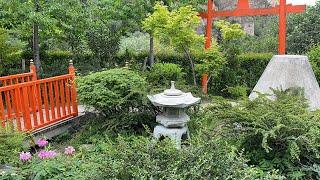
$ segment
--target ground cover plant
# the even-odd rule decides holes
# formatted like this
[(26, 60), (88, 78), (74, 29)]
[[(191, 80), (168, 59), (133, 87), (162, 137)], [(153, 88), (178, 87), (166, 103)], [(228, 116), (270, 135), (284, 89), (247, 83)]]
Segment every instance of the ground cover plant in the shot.
[[(252, 166), (248, 166), (247, 161), (242, 154), (237, 152), (223, 141), (206, 136), (212, 132), (205, 130), (197, 135), (193, 136), (192, 140), (185, 142), (183, 149), (178, 150), (169, 139), (159, 142), (155, 141), (150, 135), (149, 129), (144, 129), (144, 135), (134, 135), (131, 133), (114, 134), (112, 129), (108, 129), (113, 121), (109, 122), (108, 126), (101, 127), (100, 122), (93, 118), (90, 123), (86, 125), (84, 129), (72, 136), (73, 138), (66, 144), (71, 144), (75, 150), (71, 155), (61, 152), (53, 150), (54, 146), (48, 146), (48, 151), (55, 152), (54, 156), (43, 158), (39, 158), (40, 152), (28, 160), (22, 162), (15, 168), (3, 175), (3, 177), (17, 179), (46, 179), (50, 178), (57, 179), (118, 179), (221, 179), (248, 179), (252, 178), (259, 179), (282, 179), (284, 178), (275, 171), (265, 172)], [(91, 139), (85, 138), (90, 128), (98, 128), (99, 131), (92, 130), (90, 135)], [(108, 118), (103, 120), (107, 122)]]
[(8, 126), (6, 127), (0, 127), (0, 164), (6, 164), (15, 163), (19, 161), (17, 154), (23, 150), (22, 144), (25, 137), (25, 135), (21, 133), (17, 132), (12, 129), (13, 128)]
[[(154, 115), (148, 116), (139, 113), (118, 115), (109, 117), (101, 116), (85, 122), (81, 130), (70, 135), (63, 143), (73, 146), (76, 152), (71, 156), (65, 156), (63, 152), (57, 152), (54, 158), (41, 159), (36, 158), (20, 163), (11, 171), (3, 176), (12, 178), (56, 178), (71, 179), (76, 177), (80, 179), (120, 178), (131, 179), (210, 179), (302, 179), (315, 179), (319, 178), (318, 166), (319, 162), (319, 135), (320, 131), (319, 112), (309, 112), (307, 104), (300, 89), (294, 89), (286, 92), (276, 91), (277, 101), (272, 101), (263, 96), (253, 101), (242, 100), (236, 106), (228, 100), (220, 97), (213, 98), (213, 103), (192, 114), (192, 120), (189, 125), (192, 139), (184, 142), (181, 150), (176, 149), (173, 143), (168, 139), (161, 141), (155, 141), (151, 136), (151, 129), (154, 125)], [(49, 150), (54, 150), (54, 144)]]
[(263, 96), (253, 101), (246, 100), (238, 105), (233, 107), (232, 105), (225, 102), (210, 106), (205, 111), (198, 115), (198, 119), (193, 122), (198, 126), (194, 129), (201, 129), (200, 127), (207, 127), (217, 134), (221, 138), (236, 146), (238, 150), (243, 150), (244, 156), (249, 159), (248, 164), (254, 165), (258, 167), (262, 170), (278, 169), (280, 173), (291, 179), (316, 179), (320, 177), (317, 168), (319, 164), (319, 145), (320, 141), (319, 136), (320, 131), (319, 112), (310, 112), (307, 108), (307, 104), (302, 91), (296, 89), (285, 92), (280, 92), (276, 91), (277, 101), (272, 101)]

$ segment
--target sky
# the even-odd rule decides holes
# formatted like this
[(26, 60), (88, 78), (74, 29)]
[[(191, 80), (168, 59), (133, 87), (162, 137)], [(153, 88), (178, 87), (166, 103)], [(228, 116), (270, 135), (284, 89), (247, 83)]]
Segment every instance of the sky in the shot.
[(287, 3), (291, 3), (297, 5), (301, 5), (305, 4), (310, 5), (315, 5), (315, 4), (317, 0), (287, 0)]

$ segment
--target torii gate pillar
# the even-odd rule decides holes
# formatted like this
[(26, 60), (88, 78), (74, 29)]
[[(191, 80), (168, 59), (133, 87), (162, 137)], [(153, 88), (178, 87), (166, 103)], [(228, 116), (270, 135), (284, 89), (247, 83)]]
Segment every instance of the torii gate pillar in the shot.
[(279, 13), (279, 47), (278, 51), (280, 55), (284, 55), (286, 52), (286, 31), (287, 17), (286, 4), (286, 0), (280, 0)]

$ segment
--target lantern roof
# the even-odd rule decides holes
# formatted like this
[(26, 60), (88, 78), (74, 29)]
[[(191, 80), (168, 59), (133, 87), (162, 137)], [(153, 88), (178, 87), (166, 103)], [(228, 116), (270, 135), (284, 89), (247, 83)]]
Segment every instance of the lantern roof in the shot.
[(148, 97), (150, 101), (151, 101), (153, 105), (161, 107), (166, 107), (185, 108), (199, 103), (201, 99), (200, 98), (196, 98), (189, 92), (190, 93), (185, 93), (175, 88), (175, 82), (173, 81), (171, 81), (171, 88), (164, 91), (164, 92), (154, 95), (149, 95)]

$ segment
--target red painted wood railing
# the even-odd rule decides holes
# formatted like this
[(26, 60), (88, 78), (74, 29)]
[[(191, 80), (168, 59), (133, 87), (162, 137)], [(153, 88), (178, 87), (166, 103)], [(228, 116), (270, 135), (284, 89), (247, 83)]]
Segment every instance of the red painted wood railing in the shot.
[(37, 80), (36, 68), (33, 62), (33, 60), (31, 60), (30, 63), (30, 71), (31, 72), (27, 73), (12, 75), (8, 76), (0, 77), (0, 87), (4, 87), (5, 86), (17, 84), (27, 82), (33, 81)]
[[(31, 132), (42, 128), (47, 127), (62, 121), (71, 117), (74, 117), (78, 115), (78, 109), (76, 95), (77, 97), (75, 82), (74, 83), (75, 76), (75, 72), (72, 61), (69, 66), (69, 74), (45, 79), (37, 80), (9, 85), (0, 88), (0, 122), (3, 127), (9, 125), (20, 131), (26, 131)], [(13, 80), (18, 76), (14, 76)]]

